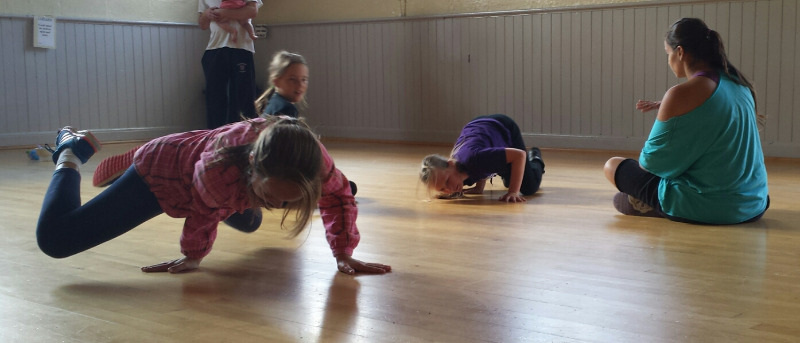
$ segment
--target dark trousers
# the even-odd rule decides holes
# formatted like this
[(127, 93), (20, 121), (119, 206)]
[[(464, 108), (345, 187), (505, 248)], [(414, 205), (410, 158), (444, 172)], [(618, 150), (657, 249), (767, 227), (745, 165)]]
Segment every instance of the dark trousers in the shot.
[(204, 72), (206, 83), (207, 129), (213, 129), (231, 123), (240, 121), (241, 117), (254, 118), (256, 114), (254, 102), (256, 97), (254, 60), (253, 53), (243, 49), (221, 48), (205, 51), (201, 61)]
[(117, 237), (163, 212), (155, 196), (132, 166), (122, 176), (100, 194), (82, 206), (80, 196), (80, 174), (76, 169), (62, 168), (55, 171), (44, 199), (37, 227), (36, 234), (39, 247), (46, 254), (55, 258), (64, 258), (89, 249)]
[[(520, 193), (527, 196), (532, 195), (537, 192), (540, 186), (544, 169), (542, 162), (536, 161), (532, 162), (531, 160), (526, 158), (526, 165), (524, 171)], [(494, 119), (500, 122), (510, 131), (512, 147), (513, 148), (528, 152), (518, 125), (508, 116), (501, 114), (494, 114), (492, 115), (481, 116), (476, 118), (489, 118)], [(510, 172), (506, 175), (498, 174), (504, 181), (504, 183), (508, 183), (510, 179)]]

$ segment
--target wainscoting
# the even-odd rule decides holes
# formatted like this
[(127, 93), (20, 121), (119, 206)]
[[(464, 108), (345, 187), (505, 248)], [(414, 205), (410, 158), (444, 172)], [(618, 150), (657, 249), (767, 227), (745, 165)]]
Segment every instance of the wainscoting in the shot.
[[(641, 114), (633, 108), (637, 99), (659, 99), (668, 88), (678, 82), (668, 68), (662, 42), (664, 34), (673, 21), (684, 16), (701, 17), (723, 36), (731, 61), (756, 84), (760, 112), (769, 118), (761, 134), (767, 156), (800, 157), (800, 34), (800, 8), (795, 0), (721, 1), (680, 2), (664, 0), (637, 4), (596, 6), (536, 11), (335, 23), (300, 24), (269, 26), (269, 36), (256, 42), (256, 60), (260, 84), (265, 85), (266, 70), (271, 54), (280, 49), (301, 53), (308, 59), (312, 75), (305, 114), (313, 126), (323, 135), (358, 139), (427, 142), (451, 142), (464, 123), (476, 115), (505, 112), (519, 123), (529, 144), (552, 148), (639, 150), (654, 120), (654, 113)], [(0, 18), (0, 147), (50, 142), (56, 128), (67, 124), (96, 130), (103, 140), (143, 139), (171, 132), (204, 126), (203, 77), (200, 61), (208, 34), (189, 24), (105, 23), (58, 20), (56, 50), (32, 48), (32, 18)]]
[(762, 134), (766, 155), (800, 157), (800, 123), (800, 75), (798, 21), (800, 11), (795, 0), (766, 0), (762, 1), (724, 1), (683, 3), (656, 1), (639, 5), (592, 7), (520, 13), (342, 23), (271, 26), (269, 36), (257, 43), (257, 63), (266, 66), (273, 51), (284, 49), (303, 54), (309, 62), (311, 74), (306, 115), (319, 132), (329, 136), (409, 141), (452, 142), (465, 122), (480, 114), (505, 113), (517, 120), (529, 143), (546, 147), (639, 150), (653, 125), (654, 113), (642, 114), (633, 108), (638, 99), (660, 100), (664, 92), (678, 81), (668, 68), (662, 40), (671, 23), (681, 17), (701, 17), (724, 37), (730, 60), (756, 84), (760, 111), (769, 117)]
[(43, 143), (52, 143), (57, 129), (66, 125), (93, 130), (101, 140), (137, 140), (203, 126), (205, 122), (203, 89), (204, 83), (200, 59), (205, 48), (208, 33), (190, 25), (134, 23), (106, 23), (57, 20), (56, 33), (56, 49), (33, 48), (32, 43), (32, 18), (0, 18), (0, 93), (0, 146), (16, 146)]

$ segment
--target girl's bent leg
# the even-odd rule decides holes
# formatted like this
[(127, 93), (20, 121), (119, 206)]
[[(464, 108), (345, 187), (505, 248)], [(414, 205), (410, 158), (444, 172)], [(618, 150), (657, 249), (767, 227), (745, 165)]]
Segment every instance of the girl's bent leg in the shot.
[(626, 160), (626, 158), (620, 157), (613, 157), (608, 160), (604, 166), (604, 174), (607, 179), (610, 183), (616, 187), (616, 180), (615, 182), (616, 172), (619, 164)]
[(539, 161), (531, 161), (531, 159), (526, 159), (526, 164), (521, 187), (520, 191), (523, 195), (527, 196), (535, 194), (539, 190), (542, 179), (542, 176), (544, 172), (543, 164)]
[(98, 196), (81, 206), (80, 201), (80, 175), (78, 171), (70, 168), (62, 168), (55, 171), (44, 200), (36, 232), (39, 247), (46, 254), (55, 258), (67, 257), (91, 248), (116, 237), (163, 212), (157, 200), (146, 184), (131, 166), (120, 178)]
[(247, 233), (251, 233), (256, 231), (260, 227), (262, 220), (262, 214), (260, 209), (253, 209), (251, 208), (246, 210), (242, 213), (235, 213), (226, 219), (225, 218), (224, 223), (239, 231)]
[[(523, 195), (528, 196), (535, 194), (539, 190), (544, 170), (544, 163), (541, 159), (533, 160), (530, 155), (526, 159), (526, 164), (520, 191)], [(508, 116), (501, 114), (493, 114), (485, 117), (492, 118), (502, 123), (509, 131), (512, 145), (511, 147), (529, 153), (522, 136), (521, 131), (516, 123)]]

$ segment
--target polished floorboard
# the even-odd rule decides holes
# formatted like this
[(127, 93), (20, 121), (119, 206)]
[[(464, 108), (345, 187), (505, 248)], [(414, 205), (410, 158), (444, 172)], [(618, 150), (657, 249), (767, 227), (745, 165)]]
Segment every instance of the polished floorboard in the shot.
[[(392, 265), (394, 271), (385, 275), (345, 275), (337, 271), (317, 215), (308, 231), (291, 240), (277, 228), (278, 214), (269, 214), (259, 231), (245, 235), (221, 224), (215, 247), (196, 272), (175, 275), (141, 273), (139, 267), (179, 257), (178, 241), (183, 220), (160, 216), (118, 238), (71, 258), (51, 259), (38, 250), (34, 233), (40, 206), (53, 169), (50, 162), (29, 161), (22, 150), (0, 149), (0, 342), (799, 342), (800, 334), (800, 160), (768, 159), (772, 207), (757, 223), (733, 226), (701, 226), (617, 214), (610, 201), (615, 192), (602, 175), (603, 162), (619, 152), (542, 149), (547, 166), (541, 191), (523, 204), (508, 204), (495, 201), (505, 192), (498, 178), (484, 195), (458, 200), (430, 200), (416, 180), (420, 159), (428, 153), (448, 154), (448, 147), (338, 141), (326, 143), (339, 168), (358, 184), (359, 226), (363, 238), (353, 257)], [(82, 168), (84, 202), (102, 191), (91, 186), (91, 175), (101, 158), (127, 151), (133, 143), (109, 144)]]

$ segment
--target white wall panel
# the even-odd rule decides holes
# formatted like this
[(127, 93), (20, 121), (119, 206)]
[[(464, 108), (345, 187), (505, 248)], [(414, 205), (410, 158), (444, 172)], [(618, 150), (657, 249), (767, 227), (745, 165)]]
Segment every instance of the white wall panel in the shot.
[(56, 28), (56, 49), (33, 48), (32, 43), (32, 18), (0, 18), (0, 99), (0, 146), (29, 146), (46, 143), (52, 144), (56, 130), (66, 125), (93, 130), (101, 140), (122, 140), (145, 139), (172, 132), (201, 127), (205, 118), (203, 94), (204, 82), (200, 60), (207, 41), (207, 32), (185, 25), (111, 23), (58, 20)]
[[(270, 37), (257, 43), (264, 66), (270, 53), (282, 47), (308, 56), (312, 72), (308, 101), (312, 107), (305, 113), (313, 125), (326, 135), (352, 138), (452, 142), (465, 122), (478, 114), (505, 113), (517, 120), (529, 143), (549, 147), (621, 149), (639, 150), (653, 124), (654, 114), (637, 112), (633, 106), (638, 99), (658, 100), (669, 87), (679, 82), (668, 68), (662, 42), (670, 23), (683, 16), (701, 17), (723, 36), (732, 62), (756, 84), (760, 112), (769, 116), (762, 137), (767, 155), (800, 157), (798, 101), (800, 90), (798, 55), (798, 4), (791, 0), (743, 0), (694, 3), (656, 2), (625, 6), (592, 7), (500, 15), (422, 18), (358, 23), (338, 23), (274, 26)], [(325, 43), (304, 44), (323, 36)]]
[[(650, 2), (626, 7), (613, 5), (495, 15), (439, 17), (357, 22), (271, 26), (269, 36), (256, 42), (257, 79), (265, 87), (267, 65), (272, 54), (280, 48), (303, 54), (310, 63), (311, 77), (306, 114), (311, 125), (324, 135), (353, 138), (433, 142), (452, 142), (465, 122), (480, 114), (505, 113), (517, 120), (529, 144), (547, 147), (639, 150), (654, 121), (654, 113), (641, 114), (633, 108), (636, 99), (659, 99), (669, 87), (679, 82), (668, 68), (662, 42), (666, 30), (675, 19), (684, 16), (701, 17), (723, 36), (731, 61), (756, 84), (760, 112), (768, 117), (762, 136), (767, 155), (800, 157), (800, 34), (800, 6), (793, 0), (731, 0), (694, 3)], [(47, 143), (56, 128), (67, 124), (99, 131), (102, 139), (134, 139), (201, 126), (204, 122), (203, 77), (200, 61), (209, 33), (187, 25), (139, 24), (58, 21), (56, 50), (32, 48), (31, 18), (0, 18), (0, 127), (0, 146)]]
[(777, 134), (779, 141), (792, 141), (792, 136), (794, 119), (793, 112), (799, 108), (794, 107), (794, 87), (800, 87), (800, 84), (795, 84), (795, 69), (799, 67), (798, 62), (799, 55), (797, 53), (796, 39), (798, 27), (797, 22), (797, 1), (786, 1), (781, 8), (777, 6), (781, 16), (780, 21), (781, 25), (780, 32), (779, 74), (778, 93), (779, 100), (778, 105), (779, 126)]
[[(792, 80), (794, 80), (793, 85), (794, 92), (792, 97), (793, 103), (790, 110), (792, 121), (788, 124), (792, 126), (792, 135), (790, 141), (793, 142), (800, 142), (800, 115), (796, 114), (800, 108), (800, 84), (796, 81), (800, 79), (800, 53), (796, 50), (800, 48), (800, 35), (795, 30), (794, 35), (795, 42), (794, 47), (795, 60), (794, 58), (794, 71)], [(800, 6), (794, 5), (796, 6), (795, 19), (796, 17), (795, 26), (800, 29), (800, 23), (796, 22), (800, 19)], [(799, 150), (795, 147), (796, 150)]]

